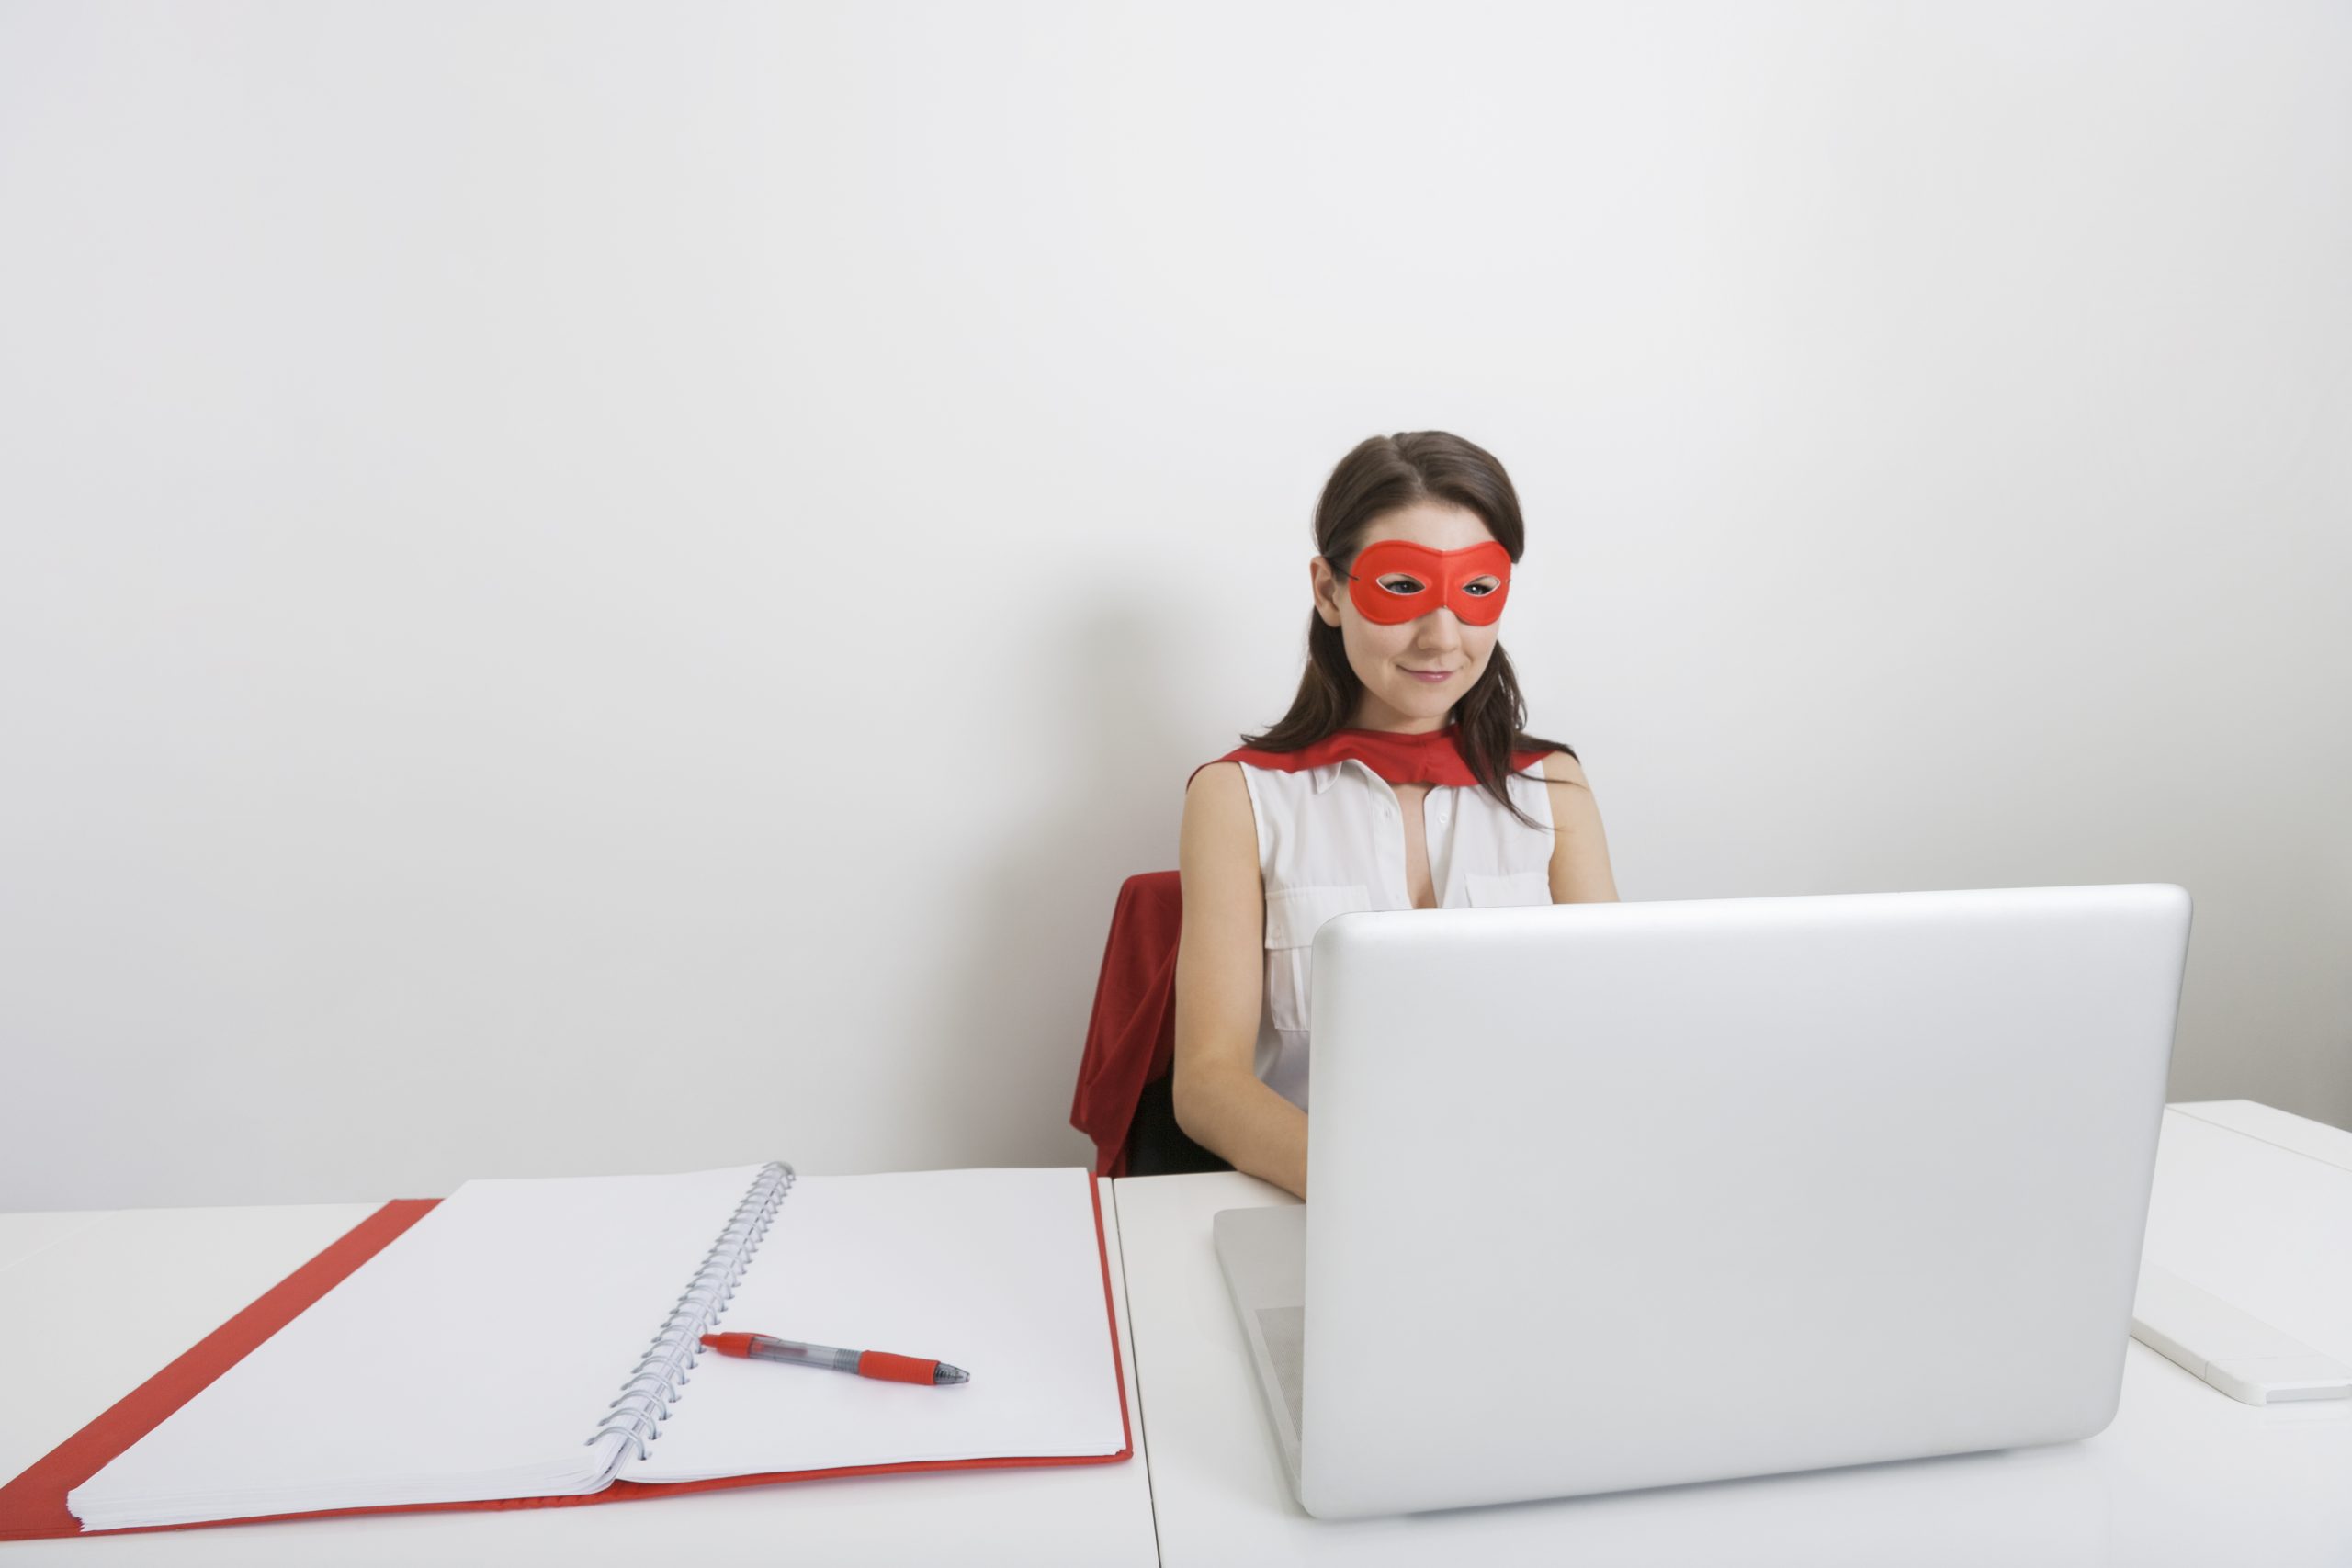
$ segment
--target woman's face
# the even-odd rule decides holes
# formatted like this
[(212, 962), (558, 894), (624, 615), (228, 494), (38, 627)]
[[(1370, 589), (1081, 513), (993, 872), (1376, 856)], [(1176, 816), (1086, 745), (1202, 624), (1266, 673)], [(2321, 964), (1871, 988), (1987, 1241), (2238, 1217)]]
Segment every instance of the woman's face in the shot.
[[(1416, 732), (1442, 729), (1454, 705), (1483, 673), (1499, 632), (1499, 619), (1484, 626), (1467, 625), (1442, 604), (1413, 620), (1386, 625), (1366, 618), (1353, 603), (1348, 580), (1319, 555), (1310, 563), (1317, 612), (1326, 623), (1340, 627), (1347, 658), (1365, 689), (1351, 727)], [(1441, 502), (1424, 501), (1378, 518), (1363, 536), (1359, 551), (1385, 539), (1404, 539), (1439, 551), (1458, 549), (1492, 540), (1491, 533), (1476, 513)], [(1415, 671), (1442, 671), (1442, 679), (1425, 679)]]

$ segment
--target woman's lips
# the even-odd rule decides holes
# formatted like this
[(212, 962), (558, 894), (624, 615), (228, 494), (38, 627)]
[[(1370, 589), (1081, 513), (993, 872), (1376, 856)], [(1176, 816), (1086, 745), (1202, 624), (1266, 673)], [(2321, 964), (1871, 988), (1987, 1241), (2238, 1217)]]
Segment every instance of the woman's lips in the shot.
[(1408, 669), (1407, 672), (1415, 675), (1417, 679), (1430, 683), (1435, 683), (1450, 679), (1454, 671), (1431, 671)]

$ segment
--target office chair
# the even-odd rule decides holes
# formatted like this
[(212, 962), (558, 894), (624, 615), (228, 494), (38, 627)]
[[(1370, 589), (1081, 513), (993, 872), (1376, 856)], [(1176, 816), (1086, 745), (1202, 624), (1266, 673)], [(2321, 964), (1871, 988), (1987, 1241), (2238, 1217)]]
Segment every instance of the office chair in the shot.
[(1070, 1122), (1096, 1142), (1098, 1176), (1152, 1175), (1231, 1169), (1232, 1166), (1183, 1134), (1172, 1112), (1174, 970), (1182, 916), (1180, 874), (1173, 870), (1133, 874), (1122, 884), (1114, 909), (1073, 1100)]

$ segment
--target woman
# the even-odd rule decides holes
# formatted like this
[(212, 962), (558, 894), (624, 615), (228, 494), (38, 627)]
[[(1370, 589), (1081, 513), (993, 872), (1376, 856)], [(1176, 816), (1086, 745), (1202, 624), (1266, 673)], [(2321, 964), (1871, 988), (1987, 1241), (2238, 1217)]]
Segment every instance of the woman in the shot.
[(1419, 432), (1364, 440), (1333, 471), (1317, 509), (1307, 667), (1289, 714), (1270, 730), (1195, 772), (1187, 787), (1179, 844), (1182, 912), (1175, 983), (1172, 1110), (1184, 1133), (1238, 1168), (1306, 1196), (1308, 959), (1315, 927), (1343, 910), (1616, 900), (1598, 809), (1577, 758), (1566, 745), (1522, 734), (1525, 705), (1498, 637), (1511, 568), (1523, 553), (1523, 527), (1511, 481), (1491, 454), (1446, 432)]

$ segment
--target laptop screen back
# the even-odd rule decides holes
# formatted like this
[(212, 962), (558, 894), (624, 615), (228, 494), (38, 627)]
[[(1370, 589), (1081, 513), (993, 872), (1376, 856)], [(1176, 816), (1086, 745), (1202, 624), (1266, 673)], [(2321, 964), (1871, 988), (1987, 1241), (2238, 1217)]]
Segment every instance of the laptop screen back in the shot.
[(2170, 884), (1348, 913), (1325, 922), (1312, 947), (1313, 1092), (1306, 1242), (1302, 1497), (1311, 1513), (1342, 1517), (1555, 1495), (2067, 1439), (2103, 1428), (2118, 1398), (2189, 922), (2188, 896)]

